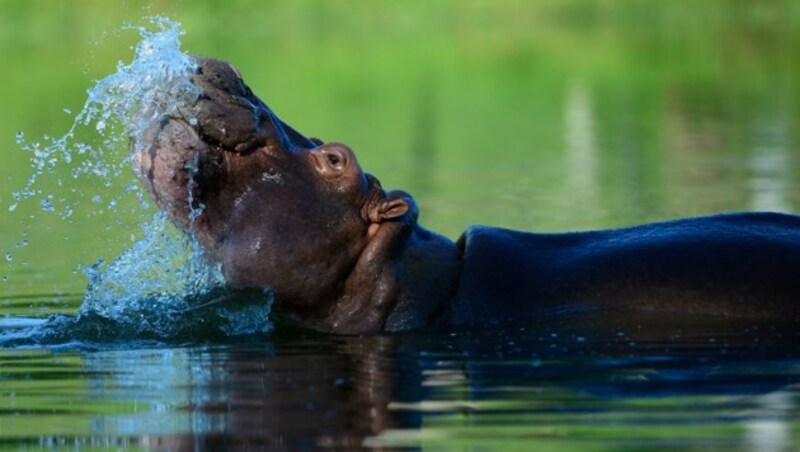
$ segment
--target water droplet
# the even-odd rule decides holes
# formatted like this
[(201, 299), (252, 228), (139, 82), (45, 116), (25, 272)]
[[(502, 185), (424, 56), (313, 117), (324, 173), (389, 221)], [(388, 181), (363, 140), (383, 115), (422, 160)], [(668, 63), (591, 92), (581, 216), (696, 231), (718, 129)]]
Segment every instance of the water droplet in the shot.
[(24, 134), (22, 131), (18, 131), (16, 135), (16, 140), (17, 144), (21, 144), (23, 142), (24, 138)]
[(196, 118), (193, 117), (188, 120), (190, 121), (188, 121), (191, 126), (197, 126), (198, 122)]
[(98, 204), (102, 203), (102, 197), (99, 195), (94, 195), (92, 198), (92, 202), (96, 204)]
[(71, 110), (67, 108), (63, 108), (63, 112), (68, 115), (71, 115), (72, 114)]
[(50, 212), (48, 211), (53, 211), (54, 209), (50, 201), (46, 198), (40, 198), (40, 203), (43, 209), (44, 210)]
[(8, 262), (12, 262), (13, 260), (13, 256), (10, 252), (6, 252), (5, 254), (5, 258)]
[(42, 205), (42, 209), (46, 212), (52, 212), (53, 210), (53, 204), (51, 204), (49, 199), (45, 198), (43, 198), (39, 200), (39, 205), (40, 203)]

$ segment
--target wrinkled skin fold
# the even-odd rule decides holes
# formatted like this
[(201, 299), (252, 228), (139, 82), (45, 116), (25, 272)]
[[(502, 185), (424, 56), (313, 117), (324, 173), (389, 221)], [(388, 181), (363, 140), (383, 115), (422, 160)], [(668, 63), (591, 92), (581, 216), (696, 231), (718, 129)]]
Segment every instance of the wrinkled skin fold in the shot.
[(174, 224), (196, 236), (211, 259), (220, 263), (228, 283), (237, 288), (272, 288), (280, 314), (301, 325), (322, 331), (353, 334), (414, 329), (429, 326), (475, 326), (543, 318), (566, 309), (596, 310), (599, 316), (622, 312), (662, 312), (797, 320), (800, 297), (800, 219), (791, 215), (747, 213), (680, 220), (615, 230), (560, 234), (534, 234), (484, 227), (470, 227), (456, 243), (417, 224), (418, 210), (413, 198), (404, 191), (385, 191), (377, 178), (363, 172), (352, 150), (344, 144), (307, 138), (279, 119), (245, 84), (236, 68), (222, 61), (200, 57), (192, 81), (202, 94), (179, 107), (179, 113), (150, 124), (140, 142), (132, 142), (135, 170), (158, 207), (167, 212)]

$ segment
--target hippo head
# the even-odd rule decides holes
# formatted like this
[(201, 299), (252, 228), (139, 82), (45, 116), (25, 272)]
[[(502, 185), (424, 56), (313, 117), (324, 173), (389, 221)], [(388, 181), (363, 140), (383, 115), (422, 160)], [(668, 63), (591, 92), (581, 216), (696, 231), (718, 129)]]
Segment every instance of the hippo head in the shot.
[(371, 269), (358, 278), (381, 280), (375, 274), (376, 262), (391, 253), (387, 244), (416, 222), (417, 209), (410, 196), (400, 191), (385, 193), (377, 179), (362, 171), (353, 152), (345, 145), (306, 138), (276, 117), (246, 86), (235, 68), (223, 61), (199, 58), (191, 81), (200, 90), (197, 98), (180, 105), (176, 114), (150, 124), (140, 140), (132, 143), (135, 169), (157, 205), (169, 215), (172, 221), (198, 239), (211, 259), (221, 263), (225, 277), (232, 286), (272, 288), (280, 304), (305, 317), (326, 317), (347, 298), (348, 284), (353, 285), (353, 270), (362, 263)]

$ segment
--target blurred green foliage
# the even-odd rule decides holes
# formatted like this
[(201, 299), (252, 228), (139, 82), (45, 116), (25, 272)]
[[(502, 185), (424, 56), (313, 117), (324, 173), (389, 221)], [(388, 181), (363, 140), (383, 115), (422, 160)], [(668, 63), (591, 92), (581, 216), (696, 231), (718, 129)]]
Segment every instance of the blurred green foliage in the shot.
[[(80, 292), (86, 280), (74, 270), (101, 257), (109, 260), (129, 245), (146, 213), (113, 212), (88, 200), (95, 194), (110, 198), (109, 189), (90, 181), (70, 179), (68, 166), (62, 166), (62, 187), (54, 176), (39, 188), (71, 200), (77, 213), (67, 222), (41, 211), (35, 199), (8, 214), (9, 193), (22, 187), (30, 174), (29, 157), (14, 141), (19, 130), (31, 141), (66, 132), (92, 81), (113, 72), (116, 61), (129, 61), (138, 34), (121, 26), (144, 23), (145, 15), (162, 14), (181, 22), (187, 31), (183, 43), (189, 52), (225, 59), (237, 65), (254, 91), (285, 120), (308, 135), (348, 143), (356, 150), (363, 168), (379, 177), (387, 188), (405, 188), (418, 198), (422, 224), (455, 238), (468, 224), (485, 223), (521, 229), (556, 230), (608, 227), (677, 216), (745, 209), (798, 210), (797, 150), (800, 65), (800, 4), (794, 1), (541, 0), (537, 1), (334, 1), (92, 1), (72, 2), (13, 0), (0, 3), (0, 94), (5, 108), (0, 111), (0, 228), (0, 250), (13, 252), (13, 264), (0, 266), (0, 275), (9, 276), (0, 294)], [(30, 245), (16, 247), (25, 236)], [(122, 205), (135, 206), (132, 196)]]

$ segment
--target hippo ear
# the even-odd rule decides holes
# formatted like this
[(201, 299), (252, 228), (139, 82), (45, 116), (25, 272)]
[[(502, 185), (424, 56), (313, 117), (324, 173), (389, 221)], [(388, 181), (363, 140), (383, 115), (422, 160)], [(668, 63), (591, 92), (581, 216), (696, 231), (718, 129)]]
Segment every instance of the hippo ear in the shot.
[(370, 216), (370, 220), (374, 223), (380, 223), (400, 219), (404, 222), (409, 223), (414, 223), (417, 219), (418, 213), (418, 209), (414, 200), (408, 193), (398, 190), (390, 192), (371, 209)]
[(401, 217), (409, 211), (410, 207), (406, 198), (399, 198), (397, 199), (386, 199), (380, 203), (378, 215), (381, 221), (387, 221)]

